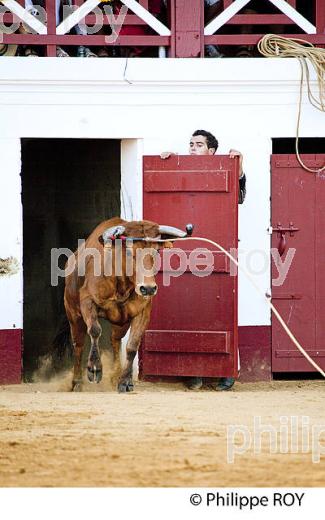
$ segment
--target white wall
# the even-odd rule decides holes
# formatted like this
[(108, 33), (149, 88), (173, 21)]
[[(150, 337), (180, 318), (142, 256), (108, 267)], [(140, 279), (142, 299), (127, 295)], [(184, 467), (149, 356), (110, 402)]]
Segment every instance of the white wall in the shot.
[(13, 257), (14, 261), (18, 262), (18, 271), (14, 274), (0, 276), (0, 329), (5, 329), (22, 328), (22, 307), (23, 303), (22, 286), (22, 226), (21, 203), (21, 182), (20, 173), (21, 169), (20, 152), (20, 141), (17, 139), (8, 139), (2, 138), (0, 141), (0, 157), (1, 161), (0, 170), (0, 259), (6, 259)]
[(121, 217), (127, 220), (141, 220), (143, 212), (143, 202), (142, 198), (143, 186), (143, 180), (142, 171), (143, 143), (141, 139), (123, 139), (121, 142)]
[[(14, 223), (9, 238), (3, 241), (1, 236), (0, 255), (20, 255), (21, 228), (19, 186), (20, 158), (19, 137), (122, 138), (122, 192), (129, 201), (123, 211), (128, 217), (132, 208), (139, 219), (142, 209), (142, 181), (141, 154), (159, 154), (163, 149), (186, 153), (191, 132), (199, 127), (215, 133), (220, 143), (219, 153), (228, 153), (230, 148), (238, 148), (244, 155), (244, 166), (247, 176), (247, 199), (239, 211), (240, 248), (244, 251), (240, 258), (242, 265), (247, 265), (247, 255), (251, 249), (261, 249), (268, 263), (270, 238), (267, 231), (270, 221), (270, 158), (272, 137), (295, 137), (300, 71), (299, 63), (293, 59), (176, 59), (130, 59), (91, 60), (39, 58), (35, 60), (20, 58), (0, 58), (0, 126), (1, 180), (5, 179), (8, 187), (0, 193), (1, 218)], [(266, 325), (270, 323), (270, 311), (262, 298), (241, 274), (239, 280), (239, 325)], [(18, 275), (0, 283), (11, 284), (10, 304), (8, 308), (7, 285), (0, 295), (1, 319), (0, 326), (21, 323), (22, 293)], [(324, 114), (316, 111), (304, 98), (300, 136), (325, 136)], [(258, 276), (259, 287), (264, 294), (270, 286), (270, 270), (268, 264), (263, 273)], [(316, 78), (312, 72), (312, 84), (316, 86)], [(132, 193), (132, 204), (127, 195)]]

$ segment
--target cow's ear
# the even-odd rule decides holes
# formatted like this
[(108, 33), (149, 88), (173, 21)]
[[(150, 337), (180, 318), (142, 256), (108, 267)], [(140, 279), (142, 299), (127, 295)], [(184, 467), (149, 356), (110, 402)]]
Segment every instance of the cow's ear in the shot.
[(173, 248), (173, 243), (169, 241), (166, 241), (168, 242), (164, 242), (162, 245), (162, 248), (167, 248), (165, 249)]
[(98, 240), (103, 246), (104, 244), (104, 240), (102, 235), (101, 234), (98, 238)]

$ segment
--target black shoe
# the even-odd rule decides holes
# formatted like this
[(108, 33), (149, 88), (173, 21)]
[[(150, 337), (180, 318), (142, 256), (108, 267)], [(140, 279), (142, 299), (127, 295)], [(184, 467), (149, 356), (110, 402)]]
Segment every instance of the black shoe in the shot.
[(231, 377), (223, 377), (225, 378), (220, 378), (219, 382), (217, 384), (214, 388), (216, 391), (225, 391), (230, 390), (233, 386), (235, 382), (235, 378)]
[(201, 389), (203, 385), (203, 381), (202, 378), (198, 377), (193, 377), (189, 379), (188, 380), (186, 384), (186, 385), (189, 390), (197, 390)]

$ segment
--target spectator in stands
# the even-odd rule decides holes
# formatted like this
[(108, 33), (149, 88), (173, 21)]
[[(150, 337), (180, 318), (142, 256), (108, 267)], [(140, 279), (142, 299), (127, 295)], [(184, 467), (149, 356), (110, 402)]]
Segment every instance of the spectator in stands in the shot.
[[(118, 47), (118, 49), (113, 47), (111, 53), (115, 56), (118, 54), (123, 57), (152, 56), (148, 48), (144, 46), (132, 47)], [(119, 33), (120, 36), (131, 35), (137, 36), (155, 34), (151, 27), (145, 24), (141, 25), (131, 25), (123, 24)], [(164, 19), (166, 12), (167, 0), (148, 0), (148, 11), (157, 18), (162, 21), (166, 21)], [(123, 4), (119, 1), (113, 1), (113, 11), (115, 17), (117, 17)], [(107, 47), (102, 47), (98, 52), (98, 57), (109, 57), (110, 55)]]
[[(221, 0), (204, 0), (204, 15), (205, 25), (213, 19), (220, 13), (222, 8), (222, 4)], [(219, 58), (224, 56), (220, 51), (219, 47), (216, 45), (205, 45), (205, 56), (210, 57), (214, 57)]]
[[(88, 47), (82, 46), (78, 47), (77, 55), (81, 57), (97, 57), (97, 55), (91, 51)], [(32, 57), (36, 57), (39, 55), (35, 48), (29, 46), (25, 46), (23, 52), (24, 56)], [(37, 15), (37, 9), (34, 4), (32, 0), (25, 0), (25, 7), (33, 16)], [(56, 17), (56, 25), (58, 26), (60, 22), (60, 16), (61, 0), (56, 0), (56, 9), (55, 13)], [(58, 45), (56, 52), (57, 57), (69, 57), (68, 52)], [(85, 29), (81, 26), (77, 24), (74, 29), (76, 33), (82, 35), (86, 35)], [(72, 0), (62, 0), (62, 3), (66, 3), (66, 5), (72, 5)], [(37, 0), (37, 4), (42, 5), (43, 0)], [(21, 32), (24, 32), (24, 29), (22, 28)]]
[[(223, 55), (241, 57), (260, 57), (260, 55), (255, 44), (240, 44), (238, 45), (222, 47), (222, 54), (217, 46), (213, 45), (209, 45), (205, 47), (205, 52), (206, 56), (215, 57), (222, 57)], [(230, 26), (226, 25), (223, 29), (225, 33), (230, 32), (232, 34), (236, 33), (241, 34), (264, 34), (269, 33), (280, 34), (285, 32), (285, 26), (279, 25), (262, 26), (255, 24), (250, 24), (246, 23), (238, 26)], [(248, 5), (243, 7), (238, 13), (239, 14), (249, 15), (260, 14), (274, 14), (280, 11), (267, 0), (251, 0)], [(204, 0), (205, 8), (205, 25), (215, 18), (223, 10), (223, 2), (220, 0)]]
[(15, 56), (17, 51), (18, 46), (16, 45), (0, 44), (0, 57), (2, 57)]

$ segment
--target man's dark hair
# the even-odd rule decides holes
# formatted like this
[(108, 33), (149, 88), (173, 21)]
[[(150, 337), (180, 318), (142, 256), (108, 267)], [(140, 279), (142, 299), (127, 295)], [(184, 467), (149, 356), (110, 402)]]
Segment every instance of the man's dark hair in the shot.
[(194, 136), (202, 136), (206, 137), (208, 149), (213, 148), (214, 148), (216, 152), (219, 144), (218, 141), (215, 137), (214, 135), (207, 131), (203, 130), (197, 130), (191, 135)]

